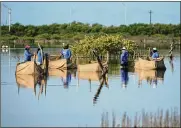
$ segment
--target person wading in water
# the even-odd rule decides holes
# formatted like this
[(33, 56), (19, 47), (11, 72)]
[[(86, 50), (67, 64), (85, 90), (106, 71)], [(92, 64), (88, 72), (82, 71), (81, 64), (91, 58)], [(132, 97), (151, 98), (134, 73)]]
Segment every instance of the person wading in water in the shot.
[(120, 59), (120, 61), (121, 67), (125, 67), (128, 66), (128, 56), (129, 56), (128, 52), (124, 46), (122, 49), (122, 53)]

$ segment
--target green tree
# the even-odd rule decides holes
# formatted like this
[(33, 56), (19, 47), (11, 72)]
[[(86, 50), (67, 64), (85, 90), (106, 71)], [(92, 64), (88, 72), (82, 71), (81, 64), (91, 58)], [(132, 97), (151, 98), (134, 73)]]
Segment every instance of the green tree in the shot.
[(93, 49), (97, 49), (100, 54), (106, 54), (107, 52), (111, 52), (111, 53), (120, 51), (123, 46), (124, 46), (128, 49), (130, 53), (133, 53), (134, 48), (136, 47), (136, 43), (130, 40), (124, 39), (122, 36), (118, 35), (109, 35), (105, 34), (107, 35), (102, 35), (98, 37), (94, 36), (85, 36), (85, 38), (81, 40), (80, 41), (75, 43), (71, 48), (74, 54), (91, 55)]

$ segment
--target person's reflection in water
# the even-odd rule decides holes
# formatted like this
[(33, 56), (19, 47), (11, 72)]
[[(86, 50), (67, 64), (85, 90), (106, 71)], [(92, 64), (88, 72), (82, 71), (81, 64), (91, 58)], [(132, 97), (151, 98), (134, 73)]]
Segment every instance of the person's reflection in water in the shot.
[(68, 70), (67, 73), (66, 77), (62, 77), (62, 80), (64, 88), (68, 88), (69, 85), (71, 81), (71, 74)]
[(174, 56), (172, 54), (170, 57), (170, 61), (169, 61), (171, 68), (172, 74), (174, 72), (174, 68), (173, 61)]
[[(39, 100), (41, 94), (43, 93), (43, 90), (44, 90), (44, 86), (46, 86), (46, 76), (40, 75), (37, 77), (37, 84), (38, 84), (40, 90), (39, 89), (38, 100)], [(35, 88), (36, 88), (36, 85)], [(46, 87), (45, 87), (46, 88)], [(46, 90), (45, 91), (46, 91)], [(46, 92), (45, 92), (46, 93)], [(45, 95), (46, 95), (46, 94)]]
[(129, 78), (128, 75), (128, 69), (126, 68), (121, 68), (121, 78), (122, 84), (122, 88), (126, 88), (128, 83)]
[(37, 83), (39, 86), (44, 85), (43, 79), (43, 75), (39, 75), (37, 78)]
[(153, 86), (151, 87), (156, 88), (157, 88), (157, 84), (158, 82), (156, 77), (155, 77), (152, 82), (153, 82)]

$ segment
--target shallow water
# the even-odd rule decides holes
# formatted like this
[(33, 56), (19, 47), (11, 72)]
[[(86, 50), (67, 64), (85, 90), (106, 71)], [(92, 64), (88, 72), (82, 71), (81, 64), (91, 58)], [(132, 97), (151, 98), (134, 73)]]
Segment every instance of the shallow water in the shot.
[[(124, 72), (119, 69), (119, 65), (111, 65), (108, 75), (108, 86), (103, 86), (100, 90), (100, 82), (98, 79), (98, 74), (93, 73), (91, 74), (78, 74), (77, 72), (71, 71), (68, 75), (64, 72), (53, 72), (46, 80), (42, 78), (36, 78), (48, 84), (44, 86), (37, 85), (35, 91), (33, 84), (34, 78), (23, 76), (16, 78), (15, 73), (16, 64), (18, 60), (17, 56), (23, 56), (23, 50), (13, 50), (9, 53), (1, 53), (1, 122), (2, 126), (7, 127), (16, 126), (14, 127), (37, 126), (100, 126), (102, 113), (107, 112), (114, 113), (118, 116), (120, 116), (126, 111), (129, 116), (134, 117), (135, 113), (143, 110), (150, 112), (155, 112), (159, 108), (165, 110), (176, 106), (180, 110), (180, 56), (175, 57), (173, 61), (173, 69), (169, 62), (169, 58), (165, 58), (166, 72), (157, 72), (159, 78), (163, 78), (163, 80), (158, 80), (156, 87), (153, 83), (147, 82), (146, 78), (148, 79), (155, 76), (155, 72), (141, 72), (135, 73), (134, 70), (128, 72), (128, 79), (126, 88), (123, 87), (121, 76)], [(70, 82), (68, 87), (63, 85), (62, 80), (68, 76)], [(21, 82), (22, 79), (30, 83), (26, 86), (18, 86), (17, 82)], [(52, 53), (59, 52), (56, 50), (47, 48), (45, 52)], [(145, 78), (146, 79), (139, 82), (139, 77)], [(95, 94), (97, 98), (96, 102), (94, 102)], [(88, 78), (93, 79), (91, 82)], [(21, 57), (19, 61), (23, 61)], [(43, 92), (40, 92), (42, 87)], [(101, 92), (98, 94), (98, 90)]]

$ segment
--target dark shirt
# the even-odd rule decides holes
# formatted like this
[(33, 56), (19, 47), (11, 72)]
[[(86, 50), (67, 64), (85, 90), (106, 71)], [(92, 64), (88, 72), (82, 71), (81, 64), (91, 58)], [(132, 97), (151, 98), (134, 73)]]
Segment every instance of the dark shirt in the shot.
[(125, 50), (124, 49), (121, 55), (120, 60), (121, 62), (119, 63), (123, 64), (123, 65), (128, 63), (128, 57), (129, 55), (127, 51)]

